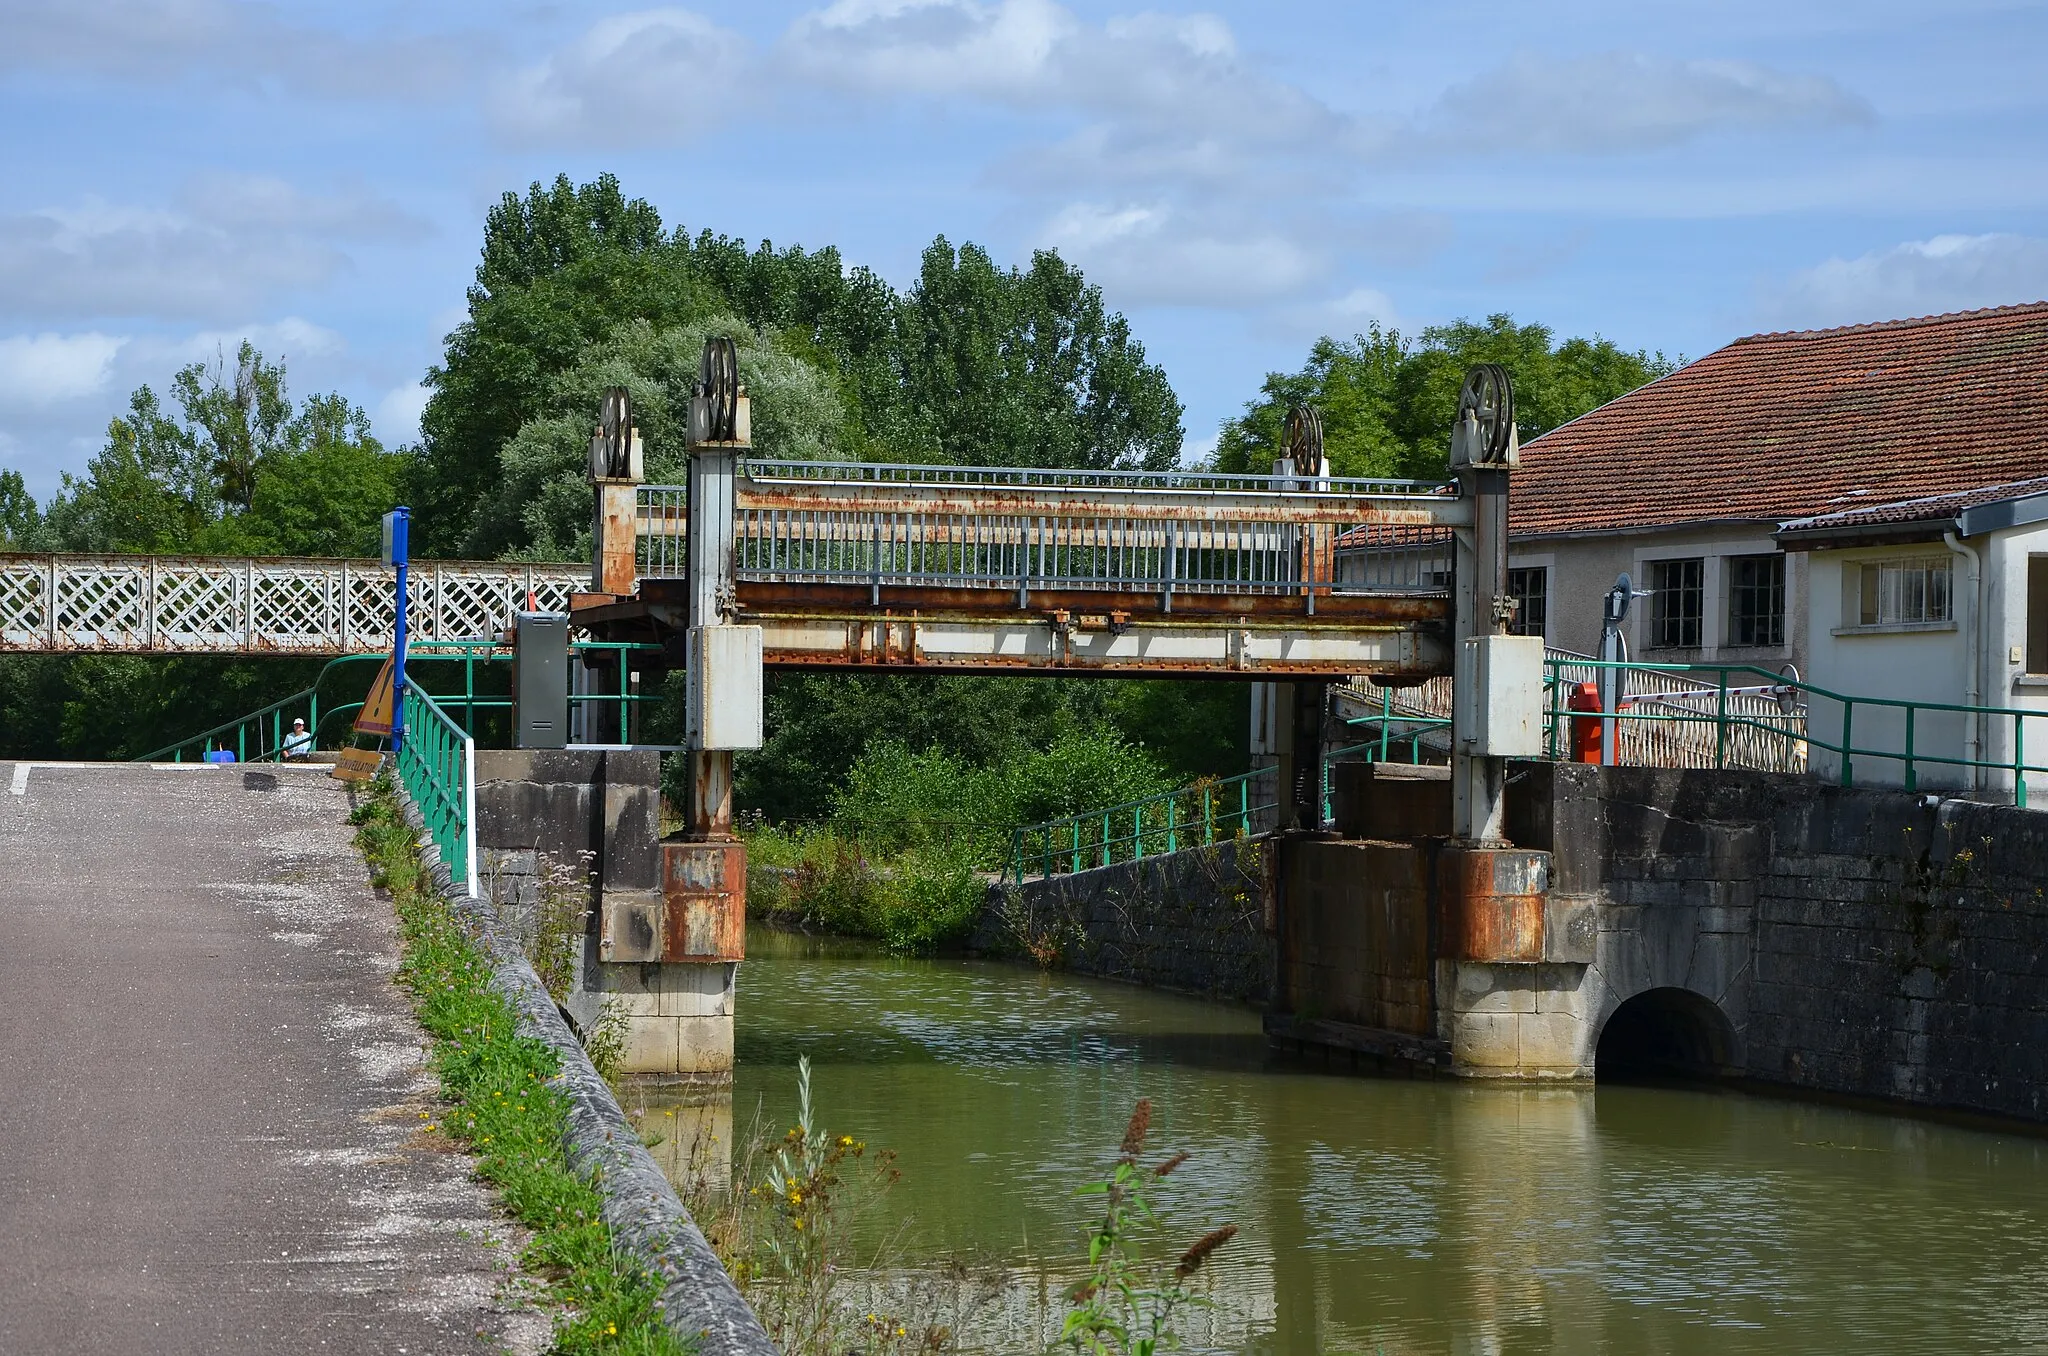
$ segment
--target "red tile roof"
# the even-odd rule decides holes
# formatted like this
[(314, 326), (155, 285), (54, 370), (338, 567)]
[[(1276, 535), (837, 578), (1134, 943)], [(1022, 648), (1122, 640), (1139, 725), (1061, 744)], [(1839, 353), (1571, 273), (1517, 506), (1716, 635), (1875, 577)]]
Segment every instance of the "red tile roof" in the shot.
[(2048, 302), (1825, 330), (1763, 334), (1740, 339), (1661, 379), (1557, 428), (1526, 445), (1511, 484), (1510, 521), (1514, 535), (1542, 535), (1732, 519), (1778, 521), (1844, 509), (1881, 494), (1886, 503), (2048, 474)]
[(2009, 481), (1943, 494), (1885, 503), (1863, 505), (1783, 522), (1779, 531), (1790, 534), (1831, 531), (1877, 525), (1951, 521), (1967, 508), (2048, 493), (2048, 475), (2021, 481)]

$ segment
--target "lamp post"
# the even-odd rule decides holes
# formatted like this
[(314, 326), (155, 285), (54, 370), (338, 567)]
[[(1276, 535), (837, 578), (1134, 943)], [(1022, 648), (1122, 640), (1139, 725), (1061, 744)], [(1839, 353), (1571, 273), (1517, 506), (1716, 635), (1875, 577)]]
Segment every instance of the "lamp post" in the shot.
[(382, 560), (395, 567), (396, 577), (394, 640), (392, 672), (391, 748), (395, 758), (402, 748), (404, 733), (404, 697), (409, 598), (408, 575), (409, 507), (400, 506), (383, 516)]

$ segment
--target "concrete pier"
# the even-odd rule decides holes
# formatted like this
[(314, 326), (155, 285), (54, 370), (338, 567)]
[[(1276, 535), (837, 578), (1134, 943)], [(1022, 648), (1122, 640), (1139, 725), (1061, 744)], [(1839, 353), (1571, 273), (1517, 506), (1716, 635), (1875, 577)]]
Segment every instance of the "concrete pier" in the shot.
[[(575, 979), (562, 1005), (587, 1040), (609, 1013), (623, 1035), (622, 1071), (639, 1078), (686, 1083), (725, 1083), (732, 1075), (735, 994), (743, 932), (743, 888), (713, 926), (692, 927), (680, 909), (672, 929), (669, 880), (673, 845), (660, 841), (659, 755), (651, 750), (477, 750), (477, 823), (480, 876), (506, 922), (531, 940), (550, 878), (557, 893), (574, 888), (583, 918), (574, 964)], [(695, 947), (704, 959), (666, 959)]]

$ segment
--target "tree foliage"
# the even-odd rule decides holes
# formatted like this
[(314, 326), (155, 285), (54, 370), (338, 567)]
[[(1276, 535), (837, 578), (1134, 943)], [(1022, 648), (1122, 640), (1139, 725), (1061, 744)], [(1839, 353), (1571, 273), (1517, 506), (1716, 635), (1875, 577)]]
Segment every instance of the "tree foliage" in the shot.
[(1458, 394), (1469, 367), (1482, 362), (1505, 365), (1514, 383), (1518, 430), (1524, 442), (1674, 370), (1676, 364), (1660, 353), (1628, 352), (1599, 337), (1554, 343), (1550, 328), (1497, 313), (1482, 323), (1465, 320), (1424, 329), (1416, 340), (1376, 327), (1347, 341), (1324, 337), (1312, 346), (1305, 367), (1294, 373), (1268, 373), (1260, 398), (1248, 404), (1244, 414), (1224, 424), (1214, 458), (1216, 469), (1237, 473), (1266, 473), (1278, 455), (1287, 410), (1295, 404), (1311, 403), (1321, 411), (1332, 472), (1342, 476), (1409, 476), (1432, 478), (1444, 475)]
[[(900, 294), (871, 270), (846, 266), (835, 248), (807, 250), (664, 227), (656, 210), (607, 176), (578, 187), (566, 177), (503, 198), (490, 212), (468, 316), (450, 337), (444, 361), (431, 372), (413, 497), (427, 549), (485, 554), (533, 550), (561, 541), (559, 511), (507, 511), (508, 478), (530, 486), (536, 440), (559, 450), (596, 412), (588, 374), (609, 364), (662, 388), (647, 395), (673, 406), (695, 367), (651, 353), (647, 336), (698, 336), (722, 328), (742, 339), (742, 373), (757, 401), (757, 432), (781, 432), (786, 454), (1004, 465), (1171, 466), (1180, 455), (1181, 408), (1161, 372), (1095, 288), (1053, 252), (1039, 252), (1028, 270), (1002, 269), (981, 248), (938, 239), (926, 250), (916, 285)], [(785, 367), (783, 387), (832, 392), (834, 409), (801, 399), (801, 426), (765, 408), (773, 360), (802, 365), (816, 375), (798, 378)], [(649, 453), (672, 458), (680, 449), (672, 435), (641, 425)]]

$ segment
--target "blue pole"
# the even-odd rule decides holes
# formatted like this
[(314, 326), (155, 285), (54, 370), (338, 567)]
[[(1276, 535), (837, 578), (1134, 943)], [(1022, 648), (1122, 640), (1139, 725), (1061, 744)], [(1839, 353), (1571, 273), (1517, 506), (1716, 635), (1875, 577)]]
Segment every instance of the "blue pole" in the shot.
[(394, 637), (391, 747), (394, 757), (402, 750), (404, 734), (404, 700), (409, 593), (408, 580), (408, 547), (409, 507), (399, 506), (385, 517), (386, 537), (385, 548), (386, 558), (396, 567), (396, 588)]

